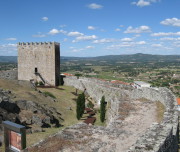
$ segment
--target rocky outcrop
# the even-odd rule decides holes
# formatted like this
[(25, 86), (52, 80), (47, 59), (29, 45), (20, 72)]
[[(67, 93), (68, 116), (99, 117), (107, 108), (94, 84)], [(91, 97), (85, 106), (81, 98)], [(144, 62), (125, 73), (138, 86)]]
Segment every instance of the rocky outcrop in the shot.
[[(61, 115), (55, 108), (46, 106), (47, 105), (41, 105), (32, 101), (22, 100), (15, 101), (11, 100), (11, 91), (5, 91), (1, 89), (0, 92), (0, 123), (1, 125), (2, 121), (7, 120), (26, 126), (27, 128), (31, 128), (28, 130), (31, 132), (37, 131), (36, 127), (37, 128), (52, 127), (52, 126), (57, 127), (61, 126), (61, 122), (64, 120), (61, 117)], [(38, 129), (38, 131), (42, 131), (42, 129)]]

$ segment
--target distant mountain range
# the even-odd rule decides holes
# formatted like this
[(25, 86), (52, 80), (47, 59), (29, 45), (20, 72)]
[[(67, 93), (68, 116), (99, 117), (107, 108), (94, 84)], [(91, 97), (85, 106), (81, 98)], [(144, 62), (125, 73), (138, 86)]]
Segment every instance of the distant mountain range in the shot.
[(17, 56), (0, 56), (0, 62), (13, 63), (17, 63)]
[[(94, 61), (100, 61), (117, 62), (151, 62), (155, 61), (164, 62), (180, 62), (180, 55), (155, 55), (147, 54), (137, 53), (139, 54), (125, 55), (109, 55), (105, 56), (91, 57), (69, 57), (61, 56), (61, 60), (62, 62), (65, 61), (81, 60)], [(17, 56), (0, 56), (0, 62), (15, 63), (17, 63)]]

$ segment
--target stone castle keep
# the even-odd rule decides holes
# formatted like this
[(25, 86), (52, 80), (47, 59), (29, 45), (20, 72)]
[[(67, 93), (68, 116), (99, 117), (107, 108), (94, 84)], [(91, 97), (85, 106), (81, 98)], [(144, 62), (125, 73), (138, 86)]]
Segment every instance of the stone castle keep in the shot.
[(43, 42), (44, 43), (40, 42), (41, 43), (18, 43), (18, 80), (24, 80), (38, 82), (42, 81), (45, 85), (50, 85), (55, 86), (59, 85), (60, 65), (60, 44), (56, 42), (47, 42), (49, 43)]

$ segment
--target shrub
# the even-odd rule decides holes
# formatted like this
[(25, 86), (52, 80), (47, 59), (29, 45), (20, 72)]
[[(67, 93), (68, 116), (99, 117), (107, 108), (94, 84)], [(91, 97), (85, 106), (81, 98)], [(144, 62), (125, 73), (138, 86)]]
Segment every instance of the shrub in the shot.
[(45, 84), (41, 81), (39, 81), (39, 85), (42, 86)]
[(100, 102), (100, 118), (101, 122), (104, 122), (105, 120), (106, 106), (105, 98), (103, 95)]

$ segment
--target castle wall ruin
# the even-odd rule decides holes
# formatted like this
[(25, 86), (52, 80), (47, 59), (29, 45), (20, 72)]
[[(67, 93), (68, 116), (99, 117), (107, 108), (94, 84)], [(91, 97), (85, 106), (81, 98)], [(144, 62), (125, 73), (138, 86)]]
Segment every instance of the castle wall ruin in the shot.
[(116, 123), (116, 117), (118, 117), (118, 110), (119, 104), (125, 100), (130, 99), (138, 99), (145, 98), (153, 102), (159, 101), (165, 106), (165, 110), (164, 114), (163, 119), (160, 123), (156, 123), (152, 124), (149, 128), (136, 142), (136, 143), (129, 148), (128, 152), (177, 152), (178, 150), (179, 130), (178, 113), (176, 110), (176, 98), (170, 90), (166, 88), (160, 88), (156, 89), (152, 88), (146, 88), (136, 89), (130, 86), (120, 85), (115, 85), (108, 82), (101, 81), (96, 79), (79, 77), (81, 78), (71, 77), (64, 78), (64, 84), (69, 86), (73, 86), (78, 89), (82, 90), (86, 90), (87, 94), (91, 97), (98, 102), (104, 94), (106, 100), (110, 106), (107, 114), (108, 120), (106, 125), (113, 125), (113, 123)]
[(39, 42), (41, 43), (18, 43), (18, 80), (26, 80), (30, 81), (31, 80), (37, 81), (41, 81), (48, 85), (52, 85), (55, 86), (59, 85), (60, 65), (60, 44), (56, 42), (47, 42), (49, 43), (43, 42), (45, 43)]

